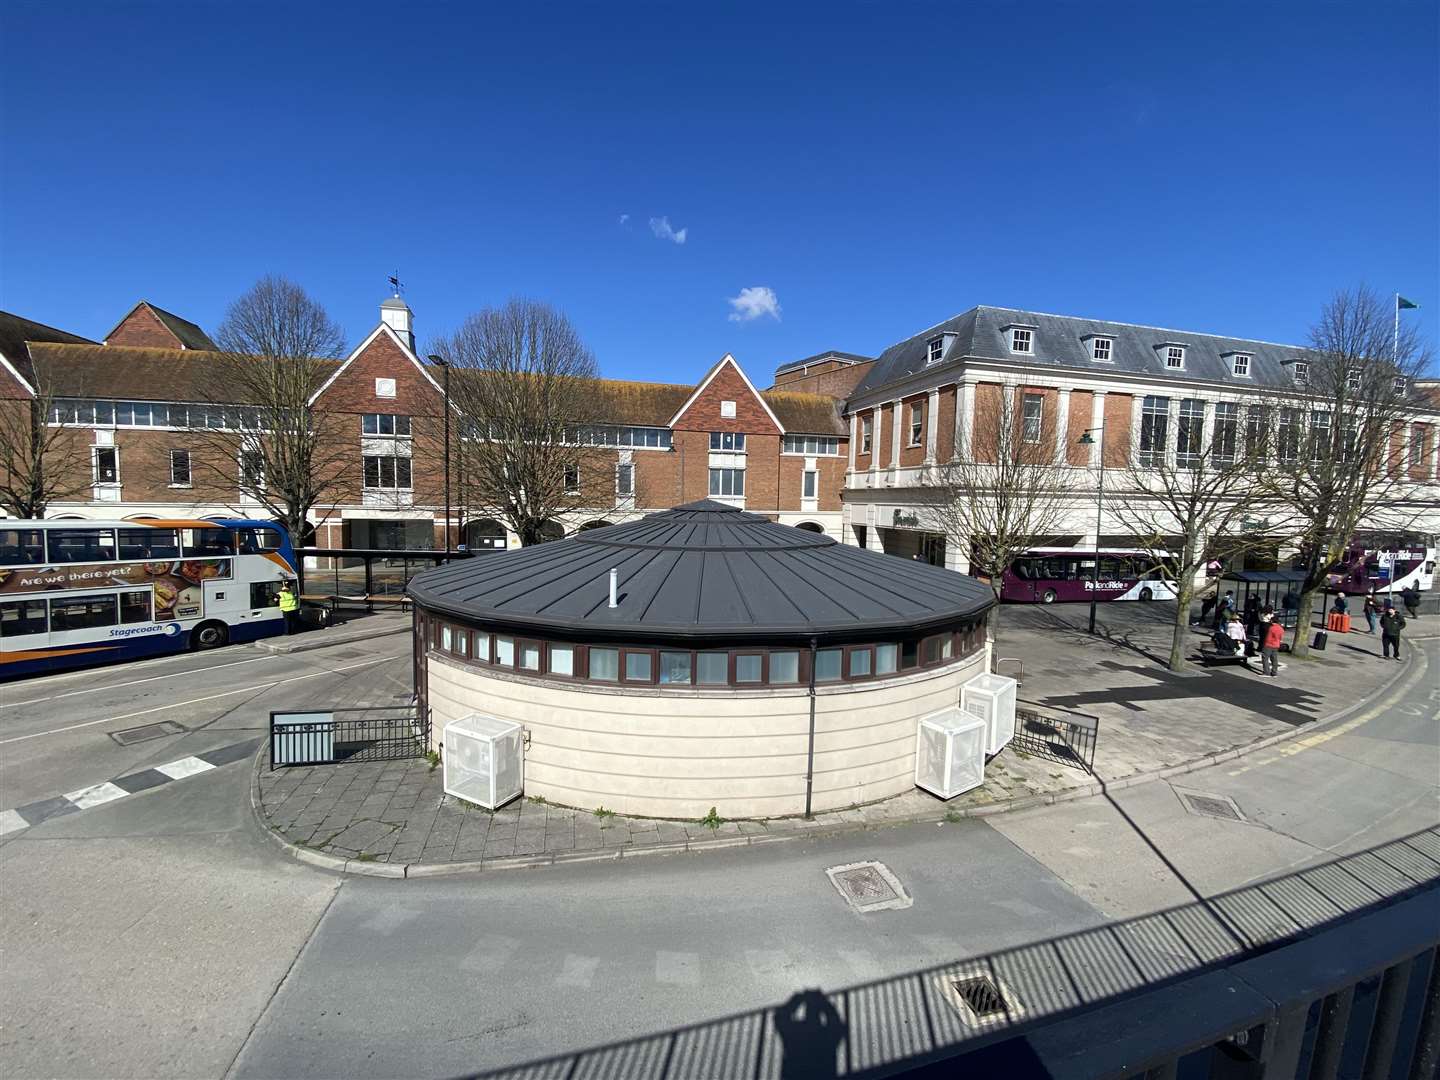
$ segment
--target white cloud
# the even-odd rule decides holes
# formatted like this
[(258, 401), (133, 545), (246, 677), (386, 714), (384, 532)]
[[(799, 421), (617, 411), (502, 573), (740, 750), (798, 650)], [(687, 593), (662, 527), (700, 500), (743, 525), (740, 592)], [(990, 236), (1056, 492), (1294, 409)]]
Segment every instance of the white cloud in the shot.
[(631, 215), (627, 213), (619, 215), (618, 223), (622, 226), (625, 226), (628, 222)]
[(663, 240), (669, 240), (679, 245), (685, 244), (689, 227), (674, 230), (667, 216), (662, 217), (649, 219), (649, 226), (656, 237)]
[(733, 310), (728, 317), (731, 322), (748, 322), (768, 315), (777, 321), (781, 320), (781, 308), (776, 293), (770, 288), (765, 286), (743, 287), (738, 296), (727, 299)]

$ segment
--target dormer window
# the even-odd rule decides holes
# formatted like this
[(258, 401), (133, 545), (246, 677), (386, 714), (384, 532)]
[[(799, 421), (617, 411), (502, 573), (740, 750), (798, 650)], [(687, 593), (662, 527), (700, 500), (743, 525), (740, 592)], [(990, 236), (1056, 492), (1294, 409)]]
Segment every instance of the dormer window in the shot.
[(1309, 362), (1298, 360), (1293, 362), (1292, 367), (1292, 373), (1293, 381), (1298, 385), (1308, 385), (1309, 381)]
[(1024, 354), (1033, 354), (1033, 331), (1028, 328), (1015, 327), (1011, 329), (1011, 340), (1010, 347), (1012, 352)]
[(1231, 355), (1231, 365), (1233, 375), (1237, 377), (1251, 377), (1250, 367), (1252, 358), (1250, 354), (1236, 353)]
[(1091, 340), (1091, 351), (1092, 359), (1099, 362), (1112, 362), (1112, 356), (1113, 338), (1097, 336)]
[(1165, 345), (1165, 366), (1167, 370), (1183, 370), (1185, 359), (1185, 347), (1180, 345)]
[(1396, 395), (1405, 395), (1407, 388), (1407, 381), (1405, 377), (1401, 376), (1396, 376), (1393, 382), (1393, 390)]
[(1362, 387), (1362, 378), (1359, 372), (1348, 372), (1346, 378), (1346, 387), (1348, 392), (1359, 392)]
[(940, 336), (930, 340), (927, 347), (927, 365), (932, 365), (939, 362), (943, 355), (944, 349), (944, 337)]

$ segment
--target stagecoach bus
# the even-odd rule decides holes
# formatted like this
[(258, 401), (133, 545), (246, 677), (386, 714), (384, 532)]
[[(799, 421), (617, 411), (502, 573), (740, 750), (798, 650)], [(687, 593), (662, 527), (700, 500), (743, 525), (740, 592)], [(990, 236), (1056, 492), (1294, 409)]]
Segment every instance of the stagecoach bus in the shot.
[(1096, 571), (1097, 551), (1069, 548), (1033, 548), (1016, 559), (1004, 574), (1001, 595), (1003, 601), (1048, 603), (1099, 600), (1174, 600), (1176, 596), (1172, 578), (1165, 570), (1168, 553), (1115, 548), (1101, 548), (1098, 553), (1098, 581)]
[(274, 522), (233, 519), (108, 521), (0, 519), (0, 678), (183, 650), (217, 647), (231, 641), (250, 641), (284, 631), (277, 601), (280, 584), (296, 579), (296, 559), (287, 530)]

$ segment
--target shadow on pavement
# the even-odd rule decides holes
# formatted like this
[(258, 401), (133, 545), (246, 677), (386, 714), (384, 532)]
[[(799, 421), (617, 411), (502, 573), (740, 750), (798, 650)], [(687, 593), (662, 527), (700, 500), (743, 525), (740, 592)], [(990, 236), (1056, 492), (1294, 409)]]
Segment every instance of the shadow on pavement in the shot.
[(590, 1078), (673, 1080), (682, 1077), (746, 1077), (763, 1078), (880, 1077), (945, 1060), (971, 1041), (984, 1048), (961, 1064), (958, 1075), (1022, 1077), (1038, 1074), (1023, 1061), (1024, 1041), (1012, 1038), (1028, 1030), (1207, 973), (1338, 927), (1340, 923), (1436, 890), (1440, 883), (1440, 830), (1440, 825), (1346, 857), (1168, 910), (835, 991), (805, 990), (776, 1006), (468, 1076), (478, 1080), (551, 1080)]

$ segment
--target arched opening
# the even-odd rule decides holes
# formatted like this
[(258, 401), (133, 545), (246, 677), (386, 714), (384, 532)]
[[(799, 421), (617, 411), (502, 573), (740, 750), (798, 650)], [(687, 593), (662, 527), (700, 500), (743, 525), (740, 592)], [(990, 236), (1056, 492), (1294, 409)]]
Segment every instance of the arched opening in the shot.
[(472, 550), (498, 550), (507, 548), (506, 530), (501, 523), (493, 519), (487, 518), (469, 522), (463, 527), (462, 534), (465, 545)]
[(592, 529), (608, 527), (614, 523), (606, 520), (592, 520), (582, 524), (577, 531), (587, 531)]
[(825, 530), (820, 524), (813, 522), (801, 522), (796, 527), (803, 530), (824, 534)]
[(565, 535), (564, 528), (560, 523), (553, 520), (549, 520), (542, 525), (540, 531), (543, 542), (548, 542), (563, 539)]

